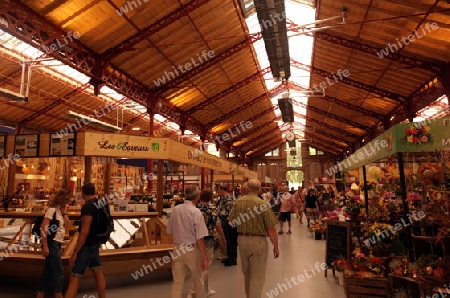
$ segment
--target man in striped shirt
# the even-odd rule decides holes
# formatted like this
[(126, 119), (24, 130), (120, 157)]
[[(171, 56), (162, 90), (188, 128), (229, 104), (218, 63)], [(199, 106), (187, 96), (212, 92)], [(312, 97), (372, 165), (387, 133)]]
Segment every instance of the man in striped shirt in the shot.
[(261, 298), (262, 290), (265, 281), (266, 267), (268, 256), (268, 243), (265, 237), (269, 237), (274, 247), (273, 250), (274, 258), (278, 258), (279, 254), (278, 241), (277, 234), (275, 226), (278, 222), (278, 220), (268, 203), (258, 197), (261, 188), (261, 184), (257, 179), (252, 179), (247, 182), (248, 194), (243, 196), (237, 200), (230, 213), (228, 218), (230, 225), (235, 226), (238, 232), (238, 247), (241, 258), (242, 268), (245, 279), (245, 290), (247, 298)]

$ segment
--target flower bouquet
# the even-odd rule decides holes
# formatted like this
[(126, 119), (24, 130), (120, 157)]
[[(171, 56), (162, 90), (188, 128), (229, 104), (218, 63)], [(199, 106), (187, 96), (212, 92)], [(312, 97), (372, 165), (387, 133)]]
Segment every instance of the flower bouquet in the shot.
[(431, 129), (429, 125), (422, 126), (417, 124), (414, 125), (412, 124), (405, 129), (406, 140), (408, 143), (417, 144), (421, 144), (426, 143), (431, 141), (431, 135), (430, 131)]

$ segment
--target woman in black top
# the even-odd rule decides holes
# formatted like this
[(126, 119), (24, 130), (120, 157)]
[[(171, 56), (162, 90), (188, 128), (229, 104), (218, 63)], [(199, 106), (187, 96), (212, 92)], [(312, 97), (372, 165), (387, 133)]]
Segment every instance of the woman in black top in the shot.
[(314, 189), (310, 189), (305, 197), (305, 205), (306, 209), (305, 210), (307, 221), (307, 226), (310, 227), (310, 222), (311, 218), (313, 218), (315, 222), (318, 214), (319, 207), (318, 204), (318, 199), (316, 195), (315, 196), (315, 191)]

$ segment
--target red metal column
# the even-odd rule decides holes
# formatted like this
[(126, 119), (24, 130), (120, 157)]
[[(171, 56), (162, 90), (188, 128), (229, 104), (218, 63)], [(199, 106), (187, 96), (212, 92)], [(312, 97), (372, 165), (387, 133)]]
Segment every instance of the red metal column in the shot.
[[(148, 165), (147, 186), (147, 190), (150, 194), (153, 190), (153, 171), (154, 167), (153, 166), (154, 163), (153, 159), (149, 159), (148, 161)], [(150, 137), (154, 137), (154, 119), (155, 113), (153, 112), (149, 112), (150, 119), (149, 122), (149, 135)], [(150, 176), (152, 176), (152, 180), (149, 179)]]
[(205, 185), (206, 175), (206, 169), (207, 168), (203, 167), (201, 169), (201, 189), (204, 189), (206, 184)]
[(444, 90), (445, 95), (447, 96), (447, 100), (450, 106), (450, 64), (448, 63), (442, 68), (441, 79), (443, 84)]

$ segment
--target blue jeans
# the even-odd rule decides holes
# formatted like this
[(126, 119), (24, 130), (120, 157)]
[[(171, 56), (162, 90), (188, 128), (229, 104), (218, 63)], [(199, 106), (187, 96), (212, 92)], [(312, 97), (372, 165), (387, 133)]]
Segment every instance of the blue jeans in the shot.
[(45, 257), (45, 261), (44, 270), (40, 278), (38, 286), (38, 292), (45, 292), (48, 284), (50, 284), (52, 289), (52, 293), (61, 293), (63, 288), (64, 276), (64, 269), (63, 264), (61, 258), (61, 243), (53, 240), (48, 244), (49, 250), (49, 256)]
[(72, 275), (77, 276), (83, 276), (87, 268), (92, 269), (97, 269), (101, 268), (101, 263), (99, 254), (100, 244), (96, 244), (94, 245), (84, 245), (78, 253), (74, 265), (72, 269)]

